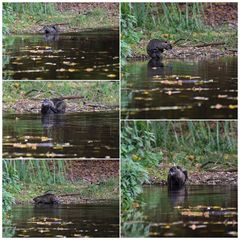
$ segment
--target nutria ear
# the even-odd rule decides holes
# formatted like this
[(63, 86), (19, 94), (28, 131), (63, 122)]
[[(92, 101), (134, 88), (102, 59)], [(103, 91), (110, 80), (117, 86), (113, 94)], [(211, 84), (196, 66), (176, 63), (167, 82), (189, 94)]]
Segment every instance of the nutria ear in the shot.
[(188, 175), (187, 170), (183, 170), (183, 172), (186, 178), (186, 181), (188, 179)]
[(181, 167), (180, 166), (176, 166), (176, 168), (182, 171), (183, 171)]

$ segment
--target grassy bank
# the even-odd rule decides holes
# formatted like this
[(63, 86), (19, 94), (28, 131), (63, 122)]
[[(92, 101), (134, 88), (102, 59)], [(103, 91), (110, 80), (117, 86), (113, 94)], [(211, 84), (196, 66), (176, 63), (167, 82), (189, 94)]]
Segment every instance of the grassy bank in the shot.
[(89, 184), (83, 181), (72, 182), (70, 181), (65, 181), (61, 183), (55, 184), (50, 184), (44, 183), (40, 186), (38, 182), (28, 183), (19, 181), (21, 188), (20, 192), (13, 192), (13, 197), (16, 204), (33, 204), (33, 198), (37, 196), (41, 195), (50, 190), (50, 192), (55, 194), (59, 199), (62, 204), (66, 204), (71, 203), (75, 204), (82, 203), (89, 203), (94, 202), (100, 200), (118, 200), (118, 179), (111, 178), (103, 182), (98, 183), (94, 184)]
[[(20, 82), (17, 81), (13, 82), (4, 82), (3, 87), (3, 107), (4, 111), (13, 112), (27, 112), (33, 108), (40, 108), (40, 104), (42, 99), (49, 98), (69, 96), (82, 96), (82, 99), (77, 99), (70, 101), (76, 103), (80, 110), (84, 110), (84, 106), (88, 105), (99, 106), (103, 105), (106, 107), (118, 106), (119, 100), (119, 94), (118, 83), (114, 82), (87, 82), (83, 83), (75, 81), (76, 82), (69, 82), (65, 81), (59, 82), (31, 82), (31, 84), (28, 82)], [(69, 103), (69, 107), (71, 110), (71, 103)]]
[(122, 17), (121, 21), (122, 31), (122, 36), (121, 40), (122, 48), (122, 60), (124, 61), (128, 58), (142, 56), (146, 56), (146, 47), (149, 40), (154, 38), (163, 39), (170, 41), (175, 49), (179, 50), (178, 47), (181, 47), (181, 51), (190, 47), (200, 44), (206, 44), (220, 42), (225, 42), (219, 46), (212, 44), (213, 48), (217, 47), (223, 49), (237, 49), (237, 5), (212, 3), (122, 3), (121, 8)]
[(3, 3), (3, 34), (37, 33), (41, 32), (44, 25), (57, 24), (60, 28), (61, 32), (77, 32), (89, 28), (114, 28), (118, 27), (118, 4), (114, 3), (81, 3), (83, 4), (77, 3)]

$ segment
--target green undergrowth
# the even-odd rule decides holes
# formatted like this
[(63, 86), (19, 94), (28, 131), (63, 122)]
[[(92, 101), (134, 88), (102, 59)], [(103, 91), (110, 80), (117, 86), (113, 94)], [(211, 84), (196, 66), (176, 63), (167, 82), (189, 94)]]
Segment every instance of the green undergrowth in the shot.
[(50, 82), (45, 81), (31, 82), (31, 84), (28, 82), (22, 82), (16, 81), (12, 82), (4, 82), (3, 87), (3, 103), (14, 103), (21, 99), (25, 99), (40, 98), (40, 99), (57, 97), (66, 96), (83, 96), (85, 101), (96, 102), (100, 104), (113, 105), (118, 105), (119, 100), (118, 93), (119, 95), (118, 83), (114, 82), (86, 82), (84, 83), (75, 81), (75, 82)]
[[(71, 196), (71, 194), (80, 194), (74, 196), (81, 198), (79, 199), (84, 199), (92, 201), (100, 199), (118, 199), (118, 190), (117, 192), (118, 184), (118, 179), (113, 179), (113, 178), (106, 181), (95, 184), (88, 184), (82, 181), (78, 181), (73, 183), (68, 181), (63, 182), (65, 183), (53, 184), (40, 184), (36, 182), (30, 183), (19, 182), (21, 191), (19, 192), (13, 192), (14, 202), (23, 204), (31, 202), (34, 197), (41, 195), (48, 191), (56, 195), (56, 196), (60, 195), (67, 195)], [(77, 197), (76, 199), (76, 204), (78, 202)]]
[(88, 28), (112, 28), (118, 26), (118, 17), (113, 17), (103, 8), (95, 7), (86, 13), (83, 13), (76, 10), (72, 11), (59, 11), (56, 3), (3, 3), (3, 34), (12, 34), (31, 33), (40, 32), (41, 27), (44, 25), (56, 24), (60, 24), (64, 31), (73, 31), (80, 30)]

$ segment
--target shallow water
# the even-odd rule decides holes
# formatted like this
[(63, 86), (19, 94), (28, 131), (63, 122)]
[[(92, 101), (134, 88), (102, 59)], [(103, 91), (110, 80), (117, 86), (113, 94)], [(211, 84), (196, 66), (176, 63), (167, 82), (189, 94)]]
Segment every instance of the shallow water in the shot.
[(237, 186), (188, 186), (178, 191), (168, 192), (167, 187), (153, 186), (144, 187), (143, 193), (139, 199), (142, 203), (142, 207), (137, 209), (130, 215), (131, 217), (125, 222), (124, 231), (124, 236), (139, 237), (192, 237), (230, 237), (237, 236)]
[(107, 159), (112, 158), (118, 158), (119, 154), (119, 129), (118, 112), (93, 112), (85, 113), (60, 114), (54, 114), (43, 117), (39, 114), (3, 114), (3, 156), (7, 158), (76, 158), (103, 158)]
[(13, 207), (11, 213), (12, 219), (11, 223), (7, 225), (3, 225), (3, 235), (6, 237), (79, 237), (119, 237), (119, 209), (118, 201), (107, 201), (106, 203), (85, 205), (83, 204), (58, 205), (54, 206), (45, 206), (41, 205), (37, 206), (30, 205), (18, 206)]
[(149, 61), (129, 63), (123, 68), (122, 99), (122, 118), (149, 119), (233, 119), (237, 118), (237, 57), (223, 57), (218, 59), (202, 60), (195, 61), (193, 60), (184, 60), (164, 59), (161, 61)]
[(33, 79), (53, 80), (57, 79), (84, 80), (92, 80), (90, 79), (104, 80), (119, 79), (119, 34), (117, 30), (109, 29), (98, 29), (100, 30), (89, 31), (78, 33), (51, 35), (16, 35), (3, 37), (3, 79), (14, 79), (19, 80), (24, 79), (35, 80)]

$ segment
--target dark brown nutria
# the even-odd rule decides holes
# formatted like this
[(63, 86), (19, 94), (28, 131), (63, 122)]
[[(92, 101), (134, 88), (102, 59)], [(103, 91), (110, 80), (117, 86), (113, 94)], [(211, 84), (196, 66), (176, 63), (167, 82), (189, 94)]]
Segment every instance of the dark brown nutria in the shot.
[(50, 193), (49, 193), (33, 198), (33, 200), (35, 203), (36, 204), (59, 204), (59, 201), (55, 195)]
[(175, 167), (171, 167), (168, 173), (168, 187), (170, 190), (175, 189), (180, 189), (181, 187), (185, 185), (186, 180), (188, 179), (188, 175), (186, 170), (183, 170), (181, 167), (177, 166), (173, 166)]
[(163, 53), (164, 49), (167, 50), (172, 49), (172, 46), (168, 41), (156, 39), (152, 39), (152, 41), (151, 39), (147, 46), (147, 51), (148, 55), (152, 58), (161, 58), (161, 54)]
[(44, 33), (47, 34), (57, 34), (59, 31), (58, 27), (55, 25), (47, 25), (49, 26), (44, 26), (43, 29)]
[(56, 98), (52, 98), (54, 99), (47, 99), (43, 100), (41, 108), (41, 113), (44, 114), (48, 114), (61, 113), (65, 113), (66, 109), (66, 104), (62, 99)]

